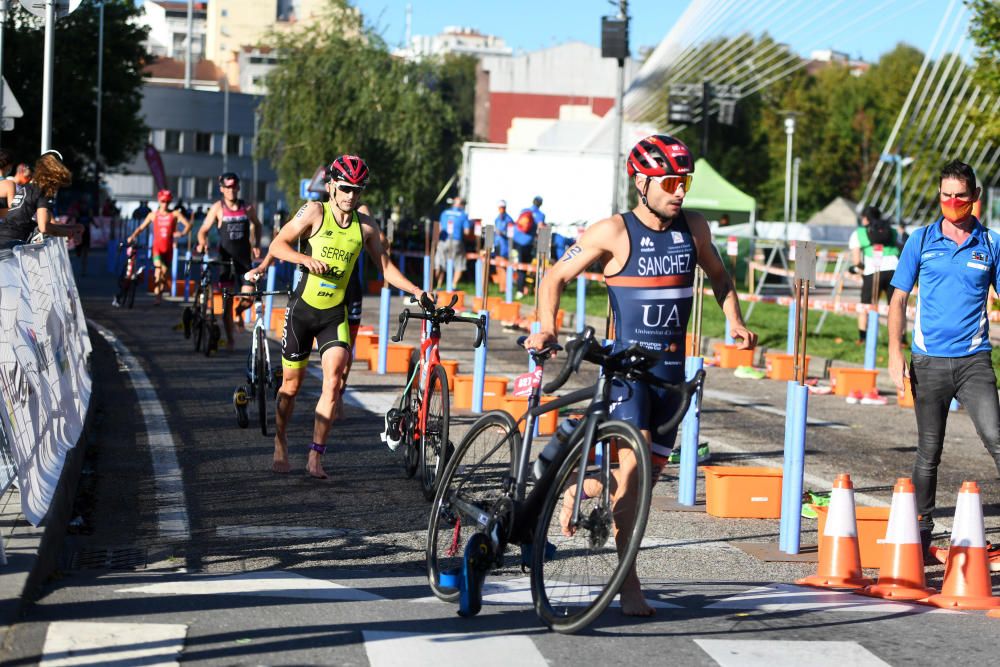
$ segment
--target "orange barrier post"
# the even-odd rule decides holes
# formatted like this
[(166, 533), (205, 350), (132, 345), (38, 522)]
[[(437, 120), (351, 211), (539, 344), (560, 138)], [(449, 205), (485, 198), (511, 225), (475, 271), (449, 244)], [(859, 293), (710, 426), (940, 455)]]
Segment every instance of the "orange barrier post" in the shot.
[(983, 515), (979, 487), (975, 481), (965, 481), (959, 491), (955, 512), (955, 517), (946, 564), (946, 570), (941, 593), (931, 596), (922, 602), (936, 607), (974, 609), (992, 609), (1000, 607), (1000, 598), (993, 596), (988, 562)]
[(832, 588), (856, 589), (872, 584), (871, 580), (862, 576), (853, 484), (848, 474), (840, 474), (834, 481), (828, 515), (819, 543), (819, 563), (816, 575), (797, 580), (796, 584)]
[(921, 541), (919, 535), (914, 487), (911, 478), (898, 478), (894, 489), (884, 547), (882, 562), (877, 583), (857, 592), (861, 594), (880, 598), (900, 600), (921, 600), (937, 592), (926, 586)]

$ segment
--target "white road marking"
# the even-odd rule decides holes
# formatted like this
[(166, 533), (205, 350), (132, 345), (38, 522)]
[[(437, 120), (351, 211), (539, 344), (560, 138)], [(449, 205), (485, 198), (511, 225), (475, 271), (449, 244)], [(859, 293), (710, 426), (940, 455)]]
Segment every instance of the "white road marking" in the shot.
[(122, 589), (116, 592), (167, 595), (215, 595), (222, 594), (338, 601), (377, 601), (386, 599), (368, 592), (322, 579), (315, 579), (292, 573), (276, 571), (262, 571), (224, 576), (205, 576), (189, 575), (185, 579)]
[(318, 528), (299, 526), (258, 526), (225, 525), (216, 527), (215, 531), (216, 537), (244, 539), (335, 539), (350, 536), (359, 536), (365, 534), (361, 531), (349, 529), (323, 528)]
[(79, 622), (55, 621), (49, 624), (39, 664), (45, 667), (60, 667), (76, 665), (140, 665), (148, 667), (175, 667), (183, 649), (187, 625), (177, 624)]
[(846, 664), (855, 667), (889, 667), (889, 663), (883, 661), (856, 642), (846, 641), (729, 640), (693, 639), (721, 667), (799, 667), (804, 664), (813, 667), (841, 667)]
[(363, 631), (364, 645), (371, 667), (396, 667), (401, 664), (410, 667), (440, 667), (444, 665), (475, 665), (479, 667), (508, 667), (513, 664), (522, 667), (547, 667), (547, 663), (530, 638), (520, 635), (502, 635), (492, 636), (469, 634), (451, 634), (429, 635), (399, 632)]
[(89, 319), (88, 326), (94, 329), (115, 349), (121, 369), (126, 371), (136, 395), (143, 419), (153, 467), (158, 530), (162, 538), (187, 542), (191, 538), (183, 478), (176, 454), (176, 447), (164, 409), (151, 382), (139, 362), (112, 332)]
[[(482, 601), (483, 605), (518, 605), (533, 606), (529, 576), (508, 579), (492, 580), (487, 579), (483, 587)], [(648, 604), (654, 608), (671, 609), (681, 608), (680, 606), (655, 599), (647, 599)], [(438, 597), (430, 596), (410, 601), (423, 603), (438, 602)], [(588, 601), (592, 596), (598, 592), (597, 587), (589, 587), (587, 594)], [(618, 608), (620, 604), (617, 598), (609, 606)], [(567, 587), (579, 588), (567, 583)]]
[(831, 611), (835, 612), (894, 613), (962, 613), (911, 603), (889, 601), (861, 596), (848, 591), (838, 591), (818, 589), (787, 584), (775, 584), (767, 586), (757, 587), (707, 606), (706, 609), (719, 609), (752, 610), (774, 612)]
[[(720, 390), (715, 390), (706, 388), (703, 395), (707, 398), (745, 407), (751, 407), (756, 411), (783, 417), (787, 415), (784, 410), (768, 405), (761, 404), (761, 400), (753, 397)], [(851, 428), (843, 423), (807, 418), (807, 425), (825, 427), (840, 430), (845, 430)]]

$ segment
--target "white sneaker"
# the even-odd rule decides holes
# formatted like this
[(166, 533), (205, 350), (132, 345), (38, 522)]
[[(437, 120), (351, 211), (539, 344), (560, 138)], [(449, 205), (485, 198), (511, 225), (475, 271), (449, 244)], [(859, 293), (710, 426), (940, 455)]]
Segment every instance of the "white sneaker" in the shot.
[(846, 398), (846, 402), (849, 404), (857, 404), (861, 402), (864, 397), (861, 391), (857, 390), (853, 390)]
[(121, 306), (116, 295), (113, 299), (111, 305), (116, 308), (120, 308)]
[(864, 405), (885, 405), (889, 402), (886, 397), (880, 395), (877, 390), (873, 390), (866, 394), (860, 399), (860, 403)]

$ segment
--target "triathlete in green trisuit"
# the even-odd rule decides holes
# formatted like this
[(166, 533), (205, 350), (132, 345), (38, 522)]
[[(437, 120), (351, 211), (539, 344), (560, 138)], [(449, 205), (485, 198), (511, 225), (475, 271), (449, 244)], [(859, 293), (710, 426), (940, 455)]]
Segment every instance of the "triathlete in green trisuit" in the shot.
[[(287, 307), (282, 342), (283, 381), (278, 395), (273, 471), (283, 473), (289, 471), (286, 430), (306, 368), (314, 340), (321, 356), (324, 383), (317, 406), (312, 442), (309, 448), (307, 473), (315, 478), (327, 479), (321, 460), (331, 423), (337, 414), (342, 390), (341, 381), (349, 360), (351, 344), (346, 299), (351, 274), (363, 247), (382, 272), (388, 283), (419, 298), (423, 291), (407, 279), (389, 259), (376, 226), (370, 217), (357, 211), (362, 191), (368, 182), (369, 170), (363, 159), (343, 154), (326, 167), (326, 187), (331, 199), (328, 203), (311, 202), (304, 205), (272, 241), (269, 253), (278, 259), (299, 264), (305, 273)], [(294, 247), (300, 239), (306, 241), (305, 252), (297, 252)]]

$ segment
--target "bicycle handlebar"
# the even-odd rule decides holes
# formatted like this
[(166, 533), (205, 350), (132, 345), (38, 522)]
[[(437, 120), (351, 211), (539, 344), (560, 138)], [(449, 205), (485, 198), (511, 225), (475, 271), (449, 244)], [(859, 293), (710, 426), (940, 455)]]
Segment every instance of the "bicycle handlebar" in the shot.
[(223, 298), (245, 298), (256, 299), (268, 296), (284, 295), (289, 296), (292, 294), (290, 290), (276, 290), (268, 291), (262, 290), (251, 292), (232, 292), (227, 289), (223, 289)]
[(475, 325), (477, 329), (474, 349), (479, 347), (484, 343), (486, 320), (485, 315), (473, 318), (464, 317), (457, 315), (453, 307), (457, 303), (458, 295), (452, 295), (452, 299), (448, 306), (437, 308), (435, 304), (425, 291), (419, 301), (411, 298), (408, 305), (416, 304), (420, 306), (424, 312), (416, 314), (408, 310), (403, 310), (399, 316), (399, 325), (396, 334), (390, 339), (394, 342), (399, 342), (403, 337), (409, 319), (417, 319), (439, 324), (447, 324), (455, 322), (462, 322)]

